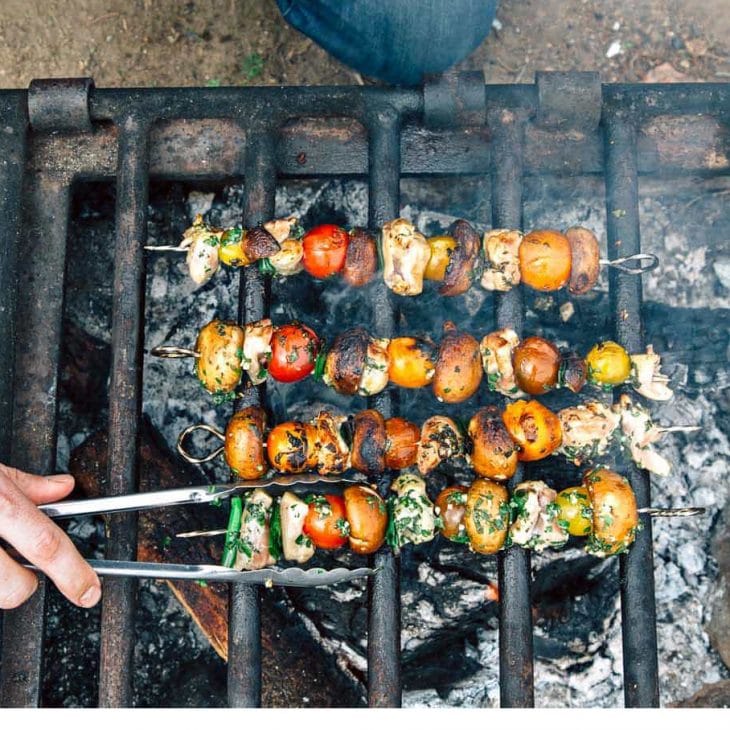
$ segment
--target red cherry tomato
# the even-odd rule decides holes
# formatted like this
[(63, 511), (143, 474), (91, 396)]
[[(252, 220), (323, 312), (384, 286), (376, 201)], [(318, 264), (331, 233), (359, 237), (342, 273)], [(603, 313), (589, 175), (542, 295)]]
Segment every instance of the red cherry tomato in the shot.
[(340, 496), (328, 494), (326, 495), (310, 495), (305, 499), (309, 504), (309, 510), (303, 526), (303, 531), (317, 548), (332, 550), (340, 548), (347, 542), (349, 533), (349, 525), (346, 518), (345, 500)]
[(282, 382), (293, 382), (303, 379), (313, 371), (319, 351), (321, 347), (321, 342), (313, 330), (299, 323), (295, 322), (275, 328), (273, 334), (271, 342), (272, 354), (269, 366), (269, 374), (276, 380)]
[(303, 265), (307, 272), (316, 278), (325, 278), (339, 272), (344, 266), (349, 238), (348, 233), (340, 227), (332, 224), (323, 224), (312, 229), (303, 236)]

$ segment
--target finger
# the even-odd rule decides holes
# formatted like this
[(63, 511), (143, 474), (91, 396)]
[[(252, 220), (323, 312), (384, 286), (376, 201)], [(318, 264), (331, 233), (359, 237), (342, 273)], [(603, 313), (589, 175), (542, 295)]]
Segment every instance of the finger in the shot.
[(0, 547), (0, 609), (11, 609), (16, 608), (30, 598), (37, 588), (38, 581), (35, 575), (29, 570), (19, 565), (4, 551)]
[(48, 575), (58, 588), (69, 600), (77, 605), (88, 608), (96, 604), (101, 596), (101, 585), (98, 577), (80, 555), (67, 535), (55, 524), (38, 510), (32, 502), (18, 489), (10, 484), (0, 484), (0, 534), (28, 560)]
[(71, 474), (61, 474), (49, 476), (40, 476), (26, 473), (18, 469), (0, 464), (0, 476), (5, 476), (11, 481), (35, 504), (41, 504), (62, 499), (73, 490), (74, 478)]

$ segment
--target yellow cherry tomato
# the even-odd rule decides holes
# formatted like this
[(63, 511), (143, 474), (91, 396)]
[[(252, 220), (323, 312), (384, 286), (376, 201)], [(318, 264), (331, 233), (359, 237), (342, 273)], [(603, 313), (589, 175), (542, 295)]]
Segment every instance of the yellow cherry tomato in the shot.
[(625, 349), (615, 342), (611, 341), (606, 341), (597, 344), (593, 347), (586, 357), (589, 381), (599, 385), (613, 386), (623, 383), (629, 378), (631, 371), (631, 360)]
[(580, 486), (565, 489), (558, 493), (555, 502), (559, 508), (560, 512), (558, 516), (559, 520), (571, 535), (582, 537), (589, 535), (592, 530), (592, 510), (587, 488)]
[(252, 262), (246, 255), (243, 249), (243, 243), (245, 236), (245, 232), (239, 227), (235, 227), (225, 231), (221, 237), (219, 254), (221, 262), (227, 266), (236, 267), (246, 266)]
[(457, 243), (453, 237), (444, 235), (428, 238), (427, 240), (431, 248), (431, 256), (427, 265), (424, 276), (426, 279), (436, 281), (443, 281), (445, 276), (446, 270), (450, 260), (451, 252), (457, 247)]

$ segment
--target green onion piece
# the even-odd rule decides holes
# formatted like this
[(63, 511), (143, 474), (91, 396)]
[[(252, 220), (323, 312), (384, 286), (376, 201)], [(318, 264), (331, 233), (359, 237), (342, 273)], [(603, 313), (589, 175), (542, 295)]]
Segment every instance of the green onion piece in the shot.
[(313, 372), (313, 376), (315, 380), (321, 380), (323, 376), (326, 364), (327, 352), (323, 342), (322, 346), (316, 358), (314, 371)]
[(241, 526), (243, 505), (241, 497), (233, 497), (231, 500), (231, 509), (228, 522), (222, 559), (222, 566), (231, 569), (234, 565), (237, 553), (237, 548)]
[(273, 276), (277, 273), (276, 269), (270, 261), (269, 258), (264, 258), (259, 260), (258, 265), (260, 273), (267, 276)]
[(283, 553), (283, 546), (281, 526), (280, 504), (277, 498), (273, 505), (269, 525), (269, 553), (274, 560), (278, 560)]

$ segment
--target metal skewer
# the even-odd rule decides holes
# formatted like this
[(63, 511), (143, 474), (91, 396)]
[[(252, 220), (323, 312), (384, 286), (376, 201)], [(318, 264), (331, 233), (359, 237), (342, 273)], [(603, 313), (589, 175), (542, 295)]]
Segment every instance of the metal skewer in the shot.
[(202, 355), (195, 350), (174, 346), (158, 346), (151, 349), (150, 352), (153, 356), (164, 358), (176, 358), (193, 357), (198, 358)]
[(149, 245), (144, 247), (145, 250), (152, 251), (161, 251), (183, 253), (187, 252), (189, 250), (189, 246), (181, 246), (183, 245), (174, 246), (167, 245), (151, 246)]
[[(598, 260), (600, 265), (614, 268), (626, 274), (639, 275), (650, 271), (656, 268), (660, 264), (657, 255), (645, 253), (634, 254), (634, 255), (611, 260), (603, 259)], [(632, 265), (625, 265), (630, 263)]]
[(663, 433), (681, 432), (688, 433), (700, 431), (703, 428), (700, 426), (678, 425), (674, 426), (664, 426), (656, 427), (657, 431)]
[(642, 514), (646, 514), (652, 517), (683, 517), (696, 516), (705, 513), (705, 508), (699, 507), (669, 508), (662, 508), (647, 507), (638, 509), (638, 513)]

